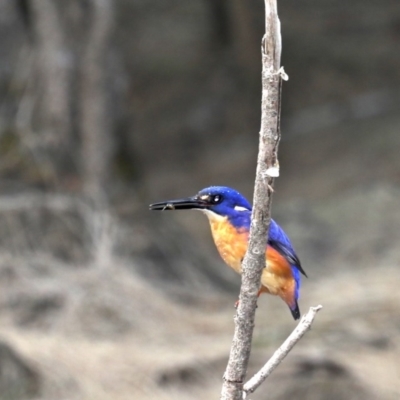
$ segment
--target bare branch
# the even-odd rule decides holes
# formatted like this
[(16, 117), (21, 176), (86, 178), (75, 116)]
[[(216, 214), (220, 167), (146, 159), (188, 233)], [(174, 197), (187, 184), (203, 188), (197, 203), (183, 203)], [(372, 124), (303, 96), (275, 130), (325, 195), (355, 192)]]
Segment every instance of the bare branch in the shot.
[(295, 329), (268, 361), (243, 387), (243, 399), (246, 399), (247, 395), (254, 392), (261, 384), (275, 369), (283, 360), (296, 344), (304, 335), (309, 330), (318, 311), (322, 309), (321, 305), (310, 308), (307, 314), (304, 315)]
[(221, 399), (226, 400), (237, 400), (242, 399), (242, 391), (250, 353), (258, 291), (262, 270), (265, 266), (265, 252), (268, 236), (272, 195), (273, 178), (268, 172), (273, 168), (278, 169), (277, 151), (280, 135), (279, 131), (280, 109), (280, 83), (281, 75), (279, 71), (281, 47), (280, 22), (277, 13), (277, 5), (276, 0), (265, 0), (266, 16), (266, 31), (262, 44), (262, 113), (256, 176), (255, 183), (253, 207), (248, 250), (243, 262), (243, 268), (242, 283), (239, 298), (240, 302), (235, 320), (235, 330), (228, 364), (224, 376)]

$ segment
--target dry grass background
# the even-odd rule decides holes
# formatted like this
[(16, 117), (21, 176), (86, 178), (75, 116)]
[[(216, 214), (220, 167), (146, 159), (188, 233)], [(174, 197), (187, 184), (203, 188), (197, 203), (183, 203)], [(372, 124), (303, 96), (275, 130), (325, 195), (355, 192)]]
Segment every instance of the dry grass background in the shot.
[[(10, 345), (37, 374), (38, 398), (119, 399), (138, 397), (146, 399), (193, 398), (203, 399), (217, 396), (227, 358), (232, 331), (233, 308), (222, 305), (233, 299), (214, 299), (214, 306), (186, 307), (172, 302), (139, 279), (124, 271), (124, 266), (118, 266), (105, 272), (86, 271), (70, 274), (60, 273), (60, 282), (54, 282), (53, 290), (61, 285), (70, 289), (63, 295), (64, 305), (46, 326), (27, 327), (21, 322), (2, 317), (2, 341)], [(322, 299), (325, 307), (313, 329), (279, 369), (253, 398), (288, 398), (291, 393), (304, 393), (305, 399), (333, 398), (337, 399), (364, 398), (396, 399), (399, 394), (398, 379), (400, 374), (398, 359), (400, 348), (399, 333), (398, 289), (399, 272), (397, 268), (383, 268), (379, 270), (367, 270), (358, 280), (358, 287), (353, 284), (354, 274), (341, 273), (305, 286), (302, 307), (315, 303), (315, 299)], [(258, 308), (256, 336), (251, 365), (251, 370), (255, 371), (294, 326), (281, 306), (265, 297)], [(7, 307), (7, 296), (3, 294), (2, 307)], [(18, 385), (25, 381), (19, 377)]]
[[(0, 265), (0, 281), (2, 288), (0, 299), (0, 319), (2, 344), (16, 355), (2, 357), (0, 368), (3, 393), (12, 393), (9, 398), (68, 399), (173, 399), (204, 399), (218, 396), (232, 336), (235, 294), (225, 290), (217, 290), (211, 284), (202, 286), (193, 274), (186, 276), (181, 287), (163, 286), (162, 280), (150, 280), (135, 272), (136, 264), (111, 254), (107, 265), (95, 265), (89, 261), (73, 266), (41, 251), (29, 255), (3, 254)], [(382, 234), (397, 228), (400, 217), (398, 206), (399, 190), (383, 185), (377, 185), (361, 190), (351, 190), (330, 201), (323, 201), (306, 211), (306, 219), (320, 227), (321, 223), (332, 239), (329, 243), (335, 249), (306, 263), (310, 278), (304, 281), (301, 302), (302, 310), (319, 303), (324, 305), (312, 329), (278, 370), (251, 398), (258, 399), (286, 399), (296, 395), (308, 399), (397, 399), (399, 395), (400, 316), (398, 283), (400, 279), (396, 236), (391, 243), (386, 237), (387, 248), (377, 253)], [(255, 372), (295, 326), (283, 302), (273, 297), (262, 296), (257, 313), (255, 338), (250, 370)], [(311, 243), (315, 227), (304, 225), (304, 215), (296, 204), (285, 207), (289, 223), (287, 229), (292, 233), (301, 253), (318, 244)], [(53, 228), (53, 235), (68, 237), (62, 230)], [(189, 269), (195, 267), (181, 250)], [(366, 204), (373, 205), (374, 212), (366, 212)], [(131, 229), (126, 225), (124, 235)], [(16, 213), (14, 220), (22, 217)], [(123, 224), (116, 219), (112, 223)]]

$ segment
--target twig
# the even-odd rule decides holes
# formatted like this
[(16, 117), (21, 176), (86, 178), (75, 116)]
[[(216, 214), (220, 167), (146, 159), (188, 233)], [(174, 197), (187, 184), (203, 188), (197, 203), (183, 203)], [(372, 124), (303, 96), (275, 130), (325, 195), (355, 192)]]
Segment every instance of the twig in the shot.
[(225, 372), (221, 395), (221, 400), (241, 400), (243, 385), (247, 369), (250, 354), (258, 292), (262, 270), (265, 266), (265, 252), (268, 236), (272, 195), (273, 178), (267, 171), (278, 168), (277, 151), (280, 135), (279, 129), (280, 109), (280, 84), (281, 80), (280, 65), (281, 44), (280, 23), (277, 13), (277, 0), (265, 0), (266, 32), (262, 42), (262, 110), (261, 123), (252, 215), (248, 249), (243, 262), (243, 268), (242, 283), (239, 297), (240, 301), (235, 320), (235, 330), (227, 368)]
[(280, 347), (267, 362), (243, 387), (243, 399), (246, 399), (247, 395), (254, 392), (261, 384), (274, 370), (283, 360), (296, 344), (304, 335), (309, 330), (318, 311), (322, 309), (321, 305), (310, 308), (307, 314), (304, 315), (295, 329)]

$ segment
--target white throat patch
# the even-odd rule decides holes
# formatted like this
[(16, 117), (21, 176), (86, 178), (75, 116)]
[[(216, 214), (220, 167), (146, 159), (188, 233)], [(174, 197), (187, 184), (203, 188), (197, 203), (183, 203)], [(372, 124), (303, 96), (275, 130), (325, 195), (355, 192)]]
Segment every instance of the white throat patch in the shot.
[(207, 216), (210, 221), (221, 221), (226, 219), (226, 217), (224, 217), (210, 210), (206, 209), (197, 209), (202, 212)]
[(244, 207), (236, 205), (234, 208), (234, 210), (239, 211), (250, 211), (245, 207)]

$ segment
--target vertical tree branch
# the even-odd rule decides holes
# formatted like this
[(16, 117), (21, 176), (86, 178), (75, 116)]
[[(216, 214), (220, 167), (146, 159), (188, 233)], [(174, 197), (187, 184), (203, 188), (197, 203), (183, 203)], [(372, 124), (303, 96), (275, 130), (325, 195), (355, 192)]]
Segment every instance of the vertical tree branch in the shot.
[(258, 290), (260, 286), (261, 273), (265, 265), (265, 251), (267, 243), (272, 193), (273, 176), (278, 176), (278, 169), (277, 150), (280, 137), (279, 129), (280, 109), (280, 76), (279, 72), (281, 49), (280, 22), (277, 13), (277, 0), (265, 0), (266, 20), (266, 32), (262, 42), (262, 112), (256, 175), (254, 193), (252, 218), (250, 230), (249, 247), (243, 262), (243, 268), (242, 283), (239, 298), (240, 302), (235, 319), (235, 330), (228, 364), (224, 376), (221, 399), (226, 400), (237, 400), (242, 399), (243, 382), (245, 378), (250, 355)]

